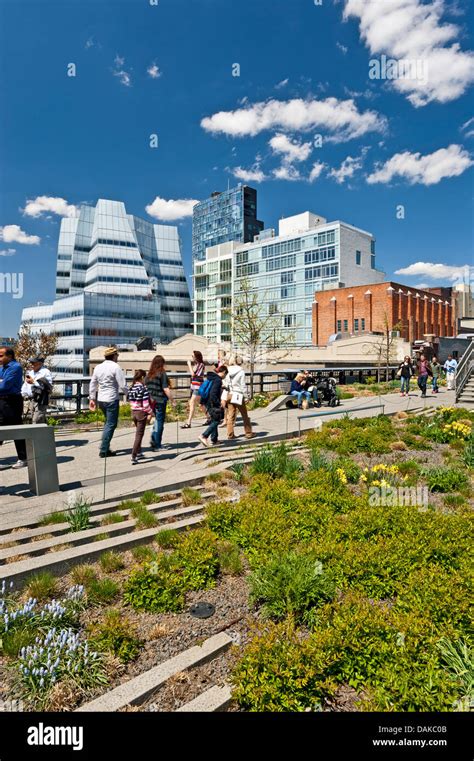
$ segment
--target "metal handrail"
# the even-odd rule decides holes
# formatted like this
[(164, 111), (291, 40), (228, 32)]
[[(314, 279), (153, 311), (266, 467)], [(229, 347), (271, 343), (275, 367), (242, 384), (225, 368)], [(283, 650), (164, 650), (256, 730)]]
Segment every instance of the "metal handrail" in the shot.
[(457, 368), (455, 386), (455, 399), (457, 403), (474, 368), (474, 336), (470, 339), (470, 343), (466, 350), (463, 354)]

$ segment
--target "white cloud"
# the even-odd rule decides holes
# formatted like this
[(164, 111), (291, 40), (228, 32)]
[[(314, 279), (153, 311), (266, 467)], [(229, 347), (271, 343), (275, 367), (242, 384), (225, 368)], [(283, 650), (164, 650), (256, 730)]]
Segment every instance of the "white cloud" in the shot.
[(275, 85), (275, 89), (281, 89), (285, 87), (289, 82), (289, 78), (286, 78)]
[(10, 248), (6, 249), (0, 250), (0, 256), (5, 257), (14, 255), (16, 253), (16, 249)]
[(469, 275), (470, 269), (468, 265), (455, 266), (438, 263), (424, 262), (416, 262), (404, 268), (401, 268), (395, 271), (395, 274), (409, 276), (423, 276), (433, 280), (446, 280), (452, 282), (456, 282), (462, 280), (469, 279)]
[(14, 242), (26, 245), (36, 245), (40, 243), (40, 237), (35, 235), (30, 235), (25, 232), (17, 225), (7, 225), (0, 228), (0, 239), (6, 243), (14, 243)]
[(459, 98), (474, 79), (474, 54), (461, 50), (459, 42), (454, 41), (461, 32), (457, 25), (440, 21), (447, 6), (446, 0), (431, 0), (427, 2), (416, 0), (345, 0), (344, 19), (354, 17), (359, 19), (360, 34), (372, 55), (386, 54), (397, 60), (414, 60), (423, 61), (427, 75), (426, 79), (402, 78), (391, 80), (394, 88), (405, 95), (416, 108), (434, 101), (445, 103)]
[(469, 129), (470, 126), (474, 124), (474, 117), (472, 117), (463, 124), (460, 129), (465, 133), (465, 137), (469, 138), (470, 137), (474, 137), (474, 129)]
[(145, 207), (146, 212), (152, 217), (158, 220), (165, 221), (173, 221), (193, 216), (192, 215), (193, 206), (199, 201), (190, 199), (185, 199), (167, 200), (157, 196), (151, 204)]
[(152, 63), (147, 69), (147, 72), (149, 76), (153, 79), (161, 78), (162, 74), (162, 73), (156, 63)]
[(65, 199), (58, 197), (38, 196), (33, 200), (27, 200), (25, 208), (22, 210), (24, 215), (36, 218), (41, 216), (42, 213), (51, 212), (62, 217), (76, 217), (78, 213), (77, 207), (68, 203)]
[(318, 179), (322, 172), (325, 167), (325, 164), (321, 162), (315, 162), (311, 170), (309, 177), (309, 182), (313, 182), (317, 179)]
[(304, 143), (290, 140), (285, 134), (279, 133), (270, 139), (269, 144), (273, 152), (277, 154), (283, 155), (283, 160), (285, 163), (289, 163), (305, 161), (309, 156), (312, 150), (312, 145), (310, 142)]
[(418, 184), (431, 185), (436, 184), (444, 178), (459, 176), (474, 163), (468, 152), (458, 145), (453, 144), (446, 148), (440, 149), (431, 154), (423, 156), (419, 153), (412, 153), (408, 151), (396, 154), (382, 165), (378, 164), (374, 172), (367, 177), (368, 184), (389, 183), (395, 176), (406, 178), (410, 184)]
[(341, 43), (337, 42), (336, 43), (336, 47), (344, 54), (342, 55), (346, 55), (348, 51), (348, 47), (347, 47)]
[(222, 111), (202, 119), (201, 125), (204, 130), (215, 134), (219, 133), (236, 137), (255, 136), (265, 130), (278, 129), (293, 131), (307, 131), (317, 128), (331, 133), (327, 141), (337, 142), (360, 137), (369, 132), (384, 132), (387, 123), (385, 118), (374, 111), (360, 112), (352, 99), (342, 100), (332, 97), (321, 100), (314, 98), (281, 101), (272, 99), (268, 101), (249, 104), (233, 111)]
[(235, 167), (232, 171), (233, 175), (238, 179), (244, 182), (256, 182), (258, 183), (263, 181), (266, 179), (266, 175), (264, 173), (259, 167), (255, 166), (250, 169), (246, 169), (239, 166), (240, 167)]
[(299, 170), (290, 164), (283, 164), (283, 165), (273, 170), (273, 176), (277, 179), (287, 181), (296, 181), (301, 179), (301, 176)]
[(329, 176), (334, 178), (338, 184), (343, 184), (348, 179), (352, 178), (357, 170), (361, 169), (363, 161), (363, 157), (361, 156), (355, 157), (347, 156), (342, 162), (338, 169), (331, 169)]
[(131, 87), (131, 74), (123, 68), (125, 64), (125, 59), (117, 54), (114, 60), (114, 66), (112, 70), (113, 76), (117, 77), (123, 86)]

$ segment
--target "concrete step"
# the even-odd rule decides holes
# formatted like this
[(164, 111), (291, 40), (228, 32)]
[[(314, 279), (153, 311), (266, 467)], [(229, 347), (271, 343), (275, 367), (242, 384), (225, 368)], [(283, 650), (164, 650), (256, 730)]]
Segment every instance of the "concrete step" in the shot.
[(179, 708), (175, 712), (210, 712), (225, 711), (231, 701), (231, 687), (227, 684), (223, 686), (214, 686)]
[(139, 705), (160, 688), (174, 675), (212, 660), (225, 651), (233, 644), (232, 639), (224, 633), (219, 633), (209, 638), (200, 646), (192, 647), (113, 689), (102, 696), (85, 704), (76, 710), (76, 712), (114, 712), (128, 705)]

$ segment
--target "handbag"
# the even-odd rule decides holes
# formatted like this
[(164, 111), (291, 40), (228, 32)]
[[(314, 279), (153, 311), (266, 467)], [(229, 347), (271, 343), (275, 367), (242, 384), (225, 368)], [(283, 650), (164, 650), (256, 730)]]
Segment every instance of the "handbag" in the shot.
[(400, 367), (396, 374), (396, 378), (401, 378), (402, 374), (402, 371)]
[(243, 401), (243, 395), (242, 393), (233, 391), (231, 394), (230, 402), (235, 405), (239, 406), (242, 405)]

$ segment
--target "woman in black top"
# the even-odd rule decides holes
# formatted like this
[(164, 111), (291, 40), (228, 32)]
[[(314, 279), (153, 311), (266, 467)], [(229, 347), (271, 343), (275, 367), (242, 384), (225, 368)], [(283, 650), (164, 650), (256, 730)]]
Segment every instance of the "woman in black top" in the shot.
[(397, 374), (401, 381), (401, 396), (408, 396), (410, 388), (410, 380), (414, 372), (410, 356), (405, 356), (404, 360), (399, 366)]
[(162, 439), (166, 414), (166, 410), (168, 399), (173, 407), (175, 403), (170, 388), (167, 374), (165, 368), (165, 361), (163, 356), (157, 354), (152, 361), (145, 381), (149, 394), (154, 406), (155, 420), (150, 445), (153, 452), (162, 448)]

